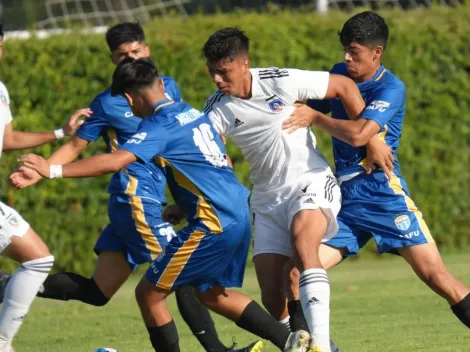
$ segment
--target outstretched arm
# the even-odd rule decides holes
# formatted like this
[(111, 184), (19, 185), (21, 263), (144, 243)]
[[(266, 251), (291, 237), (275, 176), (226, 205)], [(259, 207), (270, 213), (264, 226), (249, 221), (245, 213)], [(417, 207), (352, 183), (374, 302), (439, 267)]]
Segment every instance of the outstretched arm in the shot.
[(71, 116), (62, 129), (56, 131), (38, 132), (25, 132), (17, 131), (13, 129), (12, 123), (7, 124), (5, 127), (3, 147), (3, 150), (20, 150), (34, 147), (60, 139), (64, 137), (73, 135), (76, 131), (85, 121), (80, 119), (82, 116), (89, 117), (92, 113), (90, 109), (81, 109)]
[(128, 164), (136, 161), (137, 159), (135, 155), (125, 150), (119, 150), (113, 153), (102, 154), (94, 156), (72, 163), (65, 165), (50, 165), (46, 159), (34, 154), (28, 154), (21, 156), (18, 160), (24, 163), (24, 166), (32, 169), (36, 171), (42, 176), (46, 178), (72, 178), (93, 177), (116, 172)]

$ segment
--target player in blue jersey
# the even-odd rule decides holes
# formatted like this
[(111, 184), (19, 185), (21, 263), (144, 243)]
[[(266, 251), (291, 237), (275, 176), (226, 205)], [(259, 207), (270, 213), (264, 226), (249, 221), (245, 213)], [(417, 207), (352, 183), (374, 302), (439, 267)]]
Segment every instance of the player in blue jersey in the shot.
[[(164, 194), (165, 180), (160, 170), (153, 166), (144, 166), (139, 163), (133, 163), (114, 174), (109, 185), (110, 198), (108, 208), (110, 223), (101, 234), (94, 248), (99, 257), (93, 276), (89, 278), (75, 273), (59, 273), (49, 276), (39, 294), (40, 297), (63, 300), (77, 300), (96, 306), (103, 306), (107, 303), (128, 278), (137, 265), (153, 261), (175, 234), (170, 224), (162, 219), (162, 210), (167, 201)], [(75, 137), (50, 156), (48, 160), (56, 164), (66, 164), (76, 159), (90, 143), (103, 138), (110, 152), (115, 151), (124, 145), (136, 132), (141, 119), (134, 116), (124, 97), (111, 95), (109, 88), (95, 97), (90, 107), (93, 113), (80, 128)], [(176, 293), (177, 301), (181, 314), (205, 349), (209, 351), (235, 351), (231, 348), (226, 348), (218, 338), (214, 324), (206, 307), (202, 306), (196, 297), (191, 286), (179, 288)], [(110, 28), (105, 36), (111, 53), (111, 61), (117, 65), (123, 58), (147, 58), (150, 54), (149, 48), (145, 43), (145, 37), (141, 25), (133, 23), (123, 23)], [(173, 78), (161, 76), (165, 89), (165, 95), (174, 101), (181, 101), (181, 94)], [(41, 180), (41, 176), (33, 175), (29, 180), (17, 173), (12, 178), (21, 188)], [(250, 351), (257, 343), (253, 344), (239, 351)]]
[[(407, 185), (401, 174), (396, 152), (399, 146), (404, 122), (406, 92), (404, 83), (382, 65), (381, 60), (388, 41), (389, 29), (383, 18), (373, 12), (367, 11), (354, 16), (346, 22), (340, 34), (340, 40), (344, 50), (344, 62), (335, 65), (330, 72), (351, 77), (357, 84), (365, 101), (365, 109), (358, 120), (349, 120), (340, 100), (320, 101), (308, 101), (311, 109), (306, 106), (299, 107), (284, 124), (285, 130), (312, 125), (322, 129), (332, 136), (337, 178), (341, 185), (343, 200), (338, 219), (340, 227), (338, 232), (327, 244), (330, 248), (322, 259), (328, 268), (337, 264), (343, 256), (354, 256), (371, 238), (375, 240), (380, 253), (393, 253), (401, 255), (411, 266), (417, 275), (434, 291), (448, 301), (454, 314), (470, 329), (470, 289), (449, 273), (442, 261), (438, 249), (420, 212), (410, 197)], [(375, 135), (379, 135), (392, 152), (393, 158), (392, 172), (387, 176), (381, 167), (366, 173), (365, 165), (370, 164), (364, 145)], [(331, 112), (332, 118), (323, 114)]]
[(199, 300), (215, 311), (236, 322), (238, 326), (272, 342), (282, 351), (305, 351), (310, 337), (304, 330), (293, 333), (280, 324), (249, 297), (237, 292), (226, 290), (226, 287), (241, 287), (251, 238), (251, 229), (247, 189), (239, 183), (232, 169), (228, 167), (225, 150), (221, 139), (207, 116), (187, 104), (165, 98), (163, 84), (153, 63), (149, 59), (123, 60), (115, 71), (111, 89), (113, 93), (125, 96), (135, 115), (145, 117), (136, 134), (116, 153), (99, 155), (67, 165), (51, 165), (41, 157), (31, 154), (20, 157), (24, 165), (34, 169), (47, 178), (96, 176), (116, 171), (136, 161), (152, 169), (157, 166), (165, 176), (176, 205), (172, 206), (168, 213), (176, 220), (184, 217), (188, 223), (168, 245), (152, 264), (136, 289), (136, 296), (155, 351), (179, 351), (178, 337), (175, 325), (166, 305), (166, 297), (179, 287), (189, 284), (197, 288)]

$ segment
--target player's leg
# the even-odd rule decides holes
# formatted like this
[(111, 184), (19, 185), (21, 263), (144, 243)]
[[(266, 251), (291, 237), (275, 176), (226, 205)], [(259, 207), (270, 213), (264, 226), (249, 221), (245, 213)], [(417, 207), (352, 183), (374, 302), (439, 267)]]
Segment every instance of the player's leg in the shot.
[(290, 236), (287, 230), (282, 228), (278, 222), (280, 217), (286, 217), (283, 213), (284, 206), (281, 204), (276, 208), (266, 211), (254, 211), (252, 217), (254, 230), (253, 259), (257, 277), (261, 292), (261, 297), (263, 305), (273, 317), (277, 319), (280, 323), (289, 328), (289, 318), (286, 305), (286, 297), (283, 285), (283, 269), (285, 264), (292, 255), (292, 247), (290, 241)]
[(294, 257), (296, 265), (300, 272), (300, 298), (303, 310), (312, 338), (311, 348), (320, 351), (330, 351), (329, 324), (329, 312), (330, 288), (327, 274), (321, 263), (319, 252), (320, 246), (324, 238), (333, 236), (337, 230), (336, 216), (340, 207), (341, 198), (340, 191), (333, 176), (328, 172), (306, 175), (300, 180), (298, 192), (292, 197), (288, 212), (291, 236), (294, 250)]
[[(238, 287), (242, 284), (251, 235), (251, 227), (248, 216), (220, 234), (215, 235), (204, 232), (195, 228), (188, 227), (179, 232), (178, 237), (171, 241), (161, 256), (154, 261), (146, 274), (142, 287), (146, 288), (143, 292), (148, 292), (153, 286), (168, 291), (183, 285), (193, 284), (200, 293), (199, 297), (201, 301), (217, 312), (237, 322), (239, 326), (253, 332), (259, 336), (271, 340), (283, 350), (289, 336), (290, 332), (249, 298), (241, 294), (228, 292), (221, 288), (226, 285)], [(163, 342), (162, 333), (153, 329), (151, 333), (164, 345), (173, 337), (169, 334)], [(147, 318), (147, 323), (167, 324), (169, 320), (168, 316), (161, 316), (162, 320), (155, 322)], [(299, 335), (303, 336), (304, 340), (310, 336), (304, 332), (295, 335), (291, 340), (297, 344)], [(145, 300), (145, 294), (141, 292), (140, 297)], [(148, 310), (145, 304), (140, 305)], [(251, 350), (256, 351), (257, 345)], [(161, 313), (154, 311), (153, 315)]]
[[(303, 330), (308, 330), (308, 326), (303, 313), (299, 289), (300, 273), (293, 260), (289, 260), (285, 265), (283, 269), (284, 273), (284, 291), (287, 297), (287, 305), (289, 317), (289, 324), (292, 331)], [(320, 260), (324, 269), (327, 270), (333, 267), (342, 261), (343, 257), (347, 251), (342, 243), (338, 249), (321, 243), (319, 252)]]
[(451, 307), (453, 312), (463, 324), (470, 328), (470, 288), (453, 276), (446, 268), (440, 256), (437, 246), (433, 243), (429, 243), (396, 249), (411, 266), (421, 280), (425, 283), (435, 292), (447, 300)]
[(3, 204), (0, 204), (1, 213), (0, 228), (1, 241), (0, 246), (0, 251), (3, 250), (2, 255), (10, 258), (21, 264), (21, 265), (11, 278), (6, 286), (3, 304), (0, 313), (0, 351), (10, 351), (11, 342), (18, 331), (40, 286), (46, 278), (54, 263), (54, 258), (50, 253), (47, 247), (41, 239), (36, 233), (21, 217), (16, 211)]
[(136, 266), (133, 262), (130, 263), (124, 249), (123, 245), (117, 236), (115, 227), (110, 223), (101, 234), (95, 246), (95, 251), (98, 255), (98, 259), (92, 277), (86, 277), (76, 273), (70, 272), (62, 272), (54, 274), (48, 276), (38, 294), (39, 297), (58, 300), (76, 300), (94, 306), (105, 306), (113, 296), (126, 281), (133, 270)]

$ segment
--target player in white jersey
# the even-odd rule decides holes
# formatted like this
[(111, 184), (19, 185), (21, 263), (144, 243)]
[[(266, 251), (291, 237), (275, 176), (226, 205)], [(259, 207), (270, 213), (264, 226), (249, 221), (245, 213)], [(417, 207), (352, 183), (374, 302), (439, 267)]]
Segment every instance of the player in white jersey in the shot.
[[(0, 313), (0, 352), (8, 352), (13, 351), (11, 344), (13, 338), (19, 329), (39, 288), (47, 276), (54, 263), (54, 258), (45, 244), (38, 235), (16, 211), (0, 201), (0, 251), (1, 255), (12, 259), (22, 264), (11, 278), (5, 290), (3, 304)], [(15, 131), (12, 126), (12, 116), (9, 105), (10, 101), (8, 91), (4, 84), (0, 81), (0, 155), (3, 150), (18, 150), (30, 148), (54, 141), (74, 133), (81, 123), (78, 119), (82, 114), (89, 116), (88, 110), (79, 111), (71, 117), (64, 127), (55, 131), (43, 132), (23, 132)], [(0, 60), (3, 53), (3, 29), (0, 25)]]
[(338, 229), (336, 218), (341, 202), (340, 190), (326, 160), (317, 148), (314, 134), (307, 128), (301, 129), (292, 134), (282, 130), (282, 122), (292, 114), (296, 102), (304, 102), (308, 99), (323, 99), (340, 98), (352, 118), (358, 116), (364, 107), (364, 102), (354, 82), (348, 78), (330, 74), (326, 72), (271, 68), (263, 69), (250, 69), (249, 53), (249, 39), (238, 28), (225, 28), (214, 33), (205, 44), (203, 50), (209, 71), (219, 90), (207, 101), (204, 112), (209, 116), (216, 130), (223, 136), (229, 137), (238, 146), (249, 163), (253, 188), (250, 204), (253, 215), (255, 232), (253, 254), (264, 305), (274, 315), (269, 308), (269, 292), (276, 286), (282, 291), (283, 267), (292, 256), (300, 272), (300, 291), (302, 307), (312, 338), (309, 351), (329, 352), (329, 306), (330, 292), (328, 278), (319, 258), (320, 243), (332, 237)]

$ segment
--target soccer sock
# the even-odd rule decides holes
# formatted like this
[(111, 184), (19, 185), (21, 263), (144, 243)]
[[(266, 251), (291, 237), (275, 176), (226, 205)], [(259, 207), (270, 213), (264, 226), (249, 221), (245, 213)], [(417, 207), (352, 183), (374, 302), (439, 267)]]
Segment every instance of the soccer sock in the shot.
[(302, 305), (300, 300), (295, 300), (293, 301), (289, 301), (288, 304), (288, 310), (290, 317), (290, 321), (289, 321), (291, 329), (294, 332), (300, 330), (310, 331), (309, 330), (302, 308)]
[(300, 278), (300, 293), (303, 310), (311, 335), (314, 337), (316, 344), (323, 352), (330, 351), (329, 330), (329, 314), (330, 288), (328, 279), (325, 269), (313, 268), (302, 271)]
[(100, 290), (93, 278), (87, 278), (74, 273), (65, 272), (49, 275), (37, 294), (39, 297), (65, 301), (72, 300), (76, 300), (95, 306), (104, 306), (109, 300)]
[(226, 348), (223, 343), (219, 340), (215, 325), (207, 308), (200, 303), (195, 294), (193, 286), (183, 286), (175, 291), (178, 307), (182, 317), (200, 343), (206, 351), (214, 352), (225, 351)]
[(458, 303), (452, 306), (451, 307), (451, 308), (453, 312), (463, 324), (470, 328), (470, 294), (468, 294), (464, 299)]
[(280, 324), (286, 328), (286, 329), (291, 330), (290, 325), (290, 318), (288, 315), (287, 317), (279, 321)]
[(173, 320), (172, 321), (162, 326), (158, 327), (147, 327), (152, 345), (156, 352), (180, 352), (179, 343), (179, 339), (177, 329), (175, 324)]
[(48, 256), (43, 258), (33, 260), (22, 263), (20, 267), (11, 278), (5, 290), (3, 305), (0, 314), (0, 341), (4, 344), (11, 342), (18, 331), (28, 311), (30, 306), (34, 299), (39, 288), (46, 278), (54, 263), (54, 256)]
[(290, 334), (290, 331), (287, 329), (258, 305), (255, 301), (253, 301), (247, 305), (236, 325), (257, 336), (270, 341), (283, 351)]

